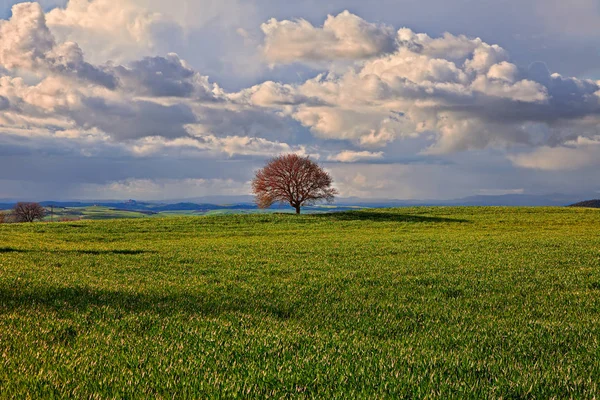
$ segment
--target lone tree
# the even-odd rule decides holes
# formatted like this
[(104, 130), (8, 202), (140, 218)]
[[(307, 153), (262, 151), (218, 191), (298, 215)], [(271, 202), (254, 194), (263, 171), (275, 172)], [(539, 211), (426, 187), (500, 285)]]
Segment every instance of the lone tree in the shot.
[(330, 175), (307, 157), (301, 157), (295, 154), (284, 154), (270, 160), (265, 167), (257, 172), (252, 184), (253, 192), (256, 197), (256, 203), (261, 208), (267, 208), (276, 203), (288, 203), (296, 209), (296, 214), (300, 214), (302, 206), (311, 205), (321, 201), (332, 202), (337, 194), (337, 190), (331, 187), (333, 181)]
[(29, 203), (19, 202), (14, 206), (13, 212), (14, 218), (16, 222), (33, 222), (36, 220), (41, 220), (46, 214), (46, 210), (38, 203)]

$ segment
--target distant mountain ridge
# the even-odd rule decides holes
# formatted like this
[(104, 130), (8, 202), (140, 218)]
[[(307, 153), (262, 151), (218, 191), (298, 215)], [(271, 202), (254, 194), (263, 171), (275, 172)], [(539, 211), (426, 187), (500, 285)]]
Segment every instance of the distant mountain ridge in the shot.
[(584, 201), (570, 205), (570, 207), (574, 207), (591, 208), (600, 208), (600, 199), (596, 199), (594, 200), (590, 200)]
[[(334, 207), (357, 207), (374, 208), (424, 206), (561, 206), (600, 207), (600, 200), (593, 200), (585, 202), (577, 202), (582, 198), (589, 198), (595, 195), (575, 195), (557, 194), (543, 195), (509, 194), (503, 195), (480, 195), (451, 200), (404, 200), (384, 199), (340, 198), (336, 200)], [(134, 200), (122, 201), (117, 200), (91, 201), (44, 201), (40, 203), (47, 208), (51, 206), (66, 208), (100, 206), (119, 210), (138, 211), (152, 213), (175, 211), (184, 211), (203, 212), (215, 210), (252, 210), (257, 208), (251, 196), (209, 196), (196, 198), (167, 201), (138, 201)], [(14, 207), (15, 201), (5, 200), (0, 200), (0, 208), (5, 210)], [(289, 208), (285, 205), (275, 205), (273, 209), (282, 209)]]

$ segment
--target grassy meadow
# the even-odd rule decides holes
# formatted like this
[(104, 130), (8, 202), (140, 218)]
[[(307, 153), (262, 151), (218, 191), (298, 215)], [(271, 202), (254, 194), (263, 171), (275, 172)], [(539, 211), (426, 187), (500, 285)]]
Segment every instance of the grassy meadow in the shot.
[(135, 211), (122, 210), (118, 210), (102, 206), (91, 206), (87, 207), (57, 208), (53, 214), (48, 213), (44, 219), (46, 222), (51, 221), (72, 220), (85, 219), (89, 220), (110, 219), (116, 219), (125, 218), (129, 219), (136, 218), (143, 218), (147, 216), (147, 214)]
[(177, 217), (0, 225), (0, 398), (305, 398), (599, 398), (600, 390), (600, 210), (551, 208), (437, 208), (372, 210), (316, 215), (234, 215), (207, 217)]
[[(160, 209), (161, 205), (157, 205), (158, 210), (153, 210), (152, 207), (144, 207), (144, 204), (138, 209), (122, 209), (122, 204), (115, 204), (115, 206), (98, 205), (75, 207), (54, 207), (46, 206), (47, 213), (43, 220), (45, 222), (70, 222), (82, 220), (130, 219), (145, 218), (158, 218), (178, 216), (209, 216), (243, 214), (250, 214), (295, 213), (295, 210), (289, 207), (281, 208), (277, 206), (269, 209), (258, 209), (250, 205), (246, 208), (237, 207), (233, 208), (227, 205), (207, 205), (212, 208), (207, 208), (197, 204), (198, 210), (176, 209), (165, 211)], [(318, 205), (309, 207), (302, 211), (306, 214), (313, 214), (355, 210), (364, 208), (359, 206), (339, 206)], [(10, 214), (11, 208), (3, 209), (0, 203), (0, 214)]]

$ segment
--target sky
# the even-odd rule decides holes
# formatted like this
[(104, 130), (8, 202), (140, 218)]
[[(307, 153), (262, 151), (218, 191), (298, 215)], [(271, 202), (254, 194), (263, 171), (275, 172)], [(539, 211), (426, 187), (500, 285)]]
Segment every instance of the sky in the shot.
[(247, 195), (254, 172), (275, 155), (291, 152), (310, 157), (330, 172), (341, 197), (389, 199), (449, 199), (478, 195), (572, 193), (594, 193), (600, 190), (600, 45), (600, 3), (596, 0), (343, 0), (285, 2), (274, 0), (51, 0), (28, 2), (0, 0), (0, 199), (30, 200), (105, 199), (165, 200), (220, 195)]

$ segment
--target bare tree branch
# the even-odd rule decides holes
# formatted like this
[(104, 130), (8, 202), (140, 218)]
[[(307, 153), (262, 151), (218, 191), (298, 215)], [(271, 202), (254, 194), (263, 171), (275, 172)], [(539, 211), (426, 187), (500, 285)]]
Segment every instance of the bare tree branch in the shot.
[(13, 210), (13, 215), (16, 222), (28, 222), (28, 223), (43, 219), (46, 214), (46, 209), (37, 203), (25, 203), (21, 202), (16, 204)]

